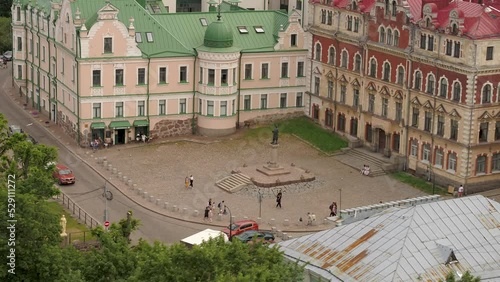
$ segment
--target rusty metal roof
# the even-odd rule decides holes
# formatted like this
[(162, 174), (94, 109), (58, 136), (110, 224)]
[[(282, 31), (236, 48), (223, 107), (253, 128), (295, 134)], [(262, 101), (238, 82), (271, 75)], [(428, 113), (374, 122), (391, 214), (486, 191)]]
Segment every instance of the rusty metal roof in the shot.
[(290, 259), (310, 263), (305, 268), (331, 281), (437, 281), (444, 278), (451, 270), (455, 273), (463, 273), (467, 270), (481, 275), (489, 281), (500, 281), (500, 203), (479, 195), (430, 203), (379, 214), (364, 220), (282, 242), (278, 244), (286, 256)]

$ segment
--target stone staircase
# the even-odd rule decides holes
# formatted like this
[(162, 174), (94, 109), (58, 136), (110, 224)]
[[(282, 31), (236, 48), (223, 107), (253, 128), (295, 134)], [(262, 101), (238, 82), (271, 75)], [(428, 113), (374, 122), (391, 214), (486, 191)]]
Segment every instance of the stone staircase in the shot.
[(371, 166), (370, 167), (370, 177), (375, 177), (379, 176), (386, 175), (386, 173), (383, 168), (386, 163), (382, 160), (367, 153), (362, 150), (357, 148), (352, 148), (354, 149), (347, 150), (345, 154), (339, 156), (338, 160), (343, 163), (360, 171), (364, 164)]
[(239, 173), (235, 173), (230, 175), (215, 183), (220, 188), (225, 190), (231, 193), (239, 191), (238, 190), (238, 188), (240, 188), (245, 185), (249, 184), (253, 184), (249, 177), (243, 174)]

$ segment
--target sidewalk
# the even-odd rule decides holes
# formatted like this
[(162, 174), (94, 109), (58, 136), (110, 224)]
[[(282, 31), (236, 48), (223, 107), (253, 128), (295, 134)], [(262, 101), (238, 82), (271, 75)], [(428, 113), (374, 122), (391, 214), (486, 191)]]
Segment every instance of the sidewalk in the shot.
[[(220, 138), (212, 138), (197, 136), (189, 136), (154, 140), (151, 144), (135, 143), (115, 146), (93, 152), (91, 148), (81, 148), (56, 125), (40, 114), (33, 119), (46, 128), (47, 132), (58, 139), (81, 159), (130, 199), (142, 207), (163, 215), (185, 221), (211, 225), (216, 229), (228, 225), (229, 215), (218, 218), (216, 211), (212, 223), (203, 222), (203, 212), (210, 198), (217, 204), (224, 199), (236, 221), (245, 218), (257, 220), (262, 229), (269, 229), (273, 227), (284, 232), (310, 232), (331, 228), (332, 224), (324, 225), (323, 220), (329, 213), (329, 205), (335, 200), (339, 205), (339, 210), (378, 203), (421, 196), (425, 194), (404, 184), (398, 182), (387, 176), (372, 178), (361, 176), (358, 171), (339, 162), (333, 157), (325, 156), (292, 136), (280, 136), (279, 163), (294, 163), (298, 166), (309, 170), (317, 176), (315, 181), (299, 185), (289, 185), (281, 187), (283, 191), (282, 208), (276, 208), (275, 195), (280, 188), (262, 188), (260, 191), (264, 196), (259, 213), (258, 190), (248, 186), (237, 193), (231, 194), (215, 186), (215, 182), (230, 174), (231, 170), (246, 164), (266, 164), (269, 156), (268, 146), (270, 135), (245, 140), (241, 131), (231, 136)], [(305, 226), (308, 211), (316, 214), (317, 226)], [(22, 107), (24, 102), (11, 87), (5, 91)], [(185, 189), (184, 178), (192, 174), (195, 179), (193, 189)], [(97, 162), (104, 159), (116, 169), (115, 174)], [(129, 185), (118, 177), (118, 172), (136, 185)], [(27, 107), (26, 111), (34, 111)], [(304, 219), (301, 224), (299, 218)]]

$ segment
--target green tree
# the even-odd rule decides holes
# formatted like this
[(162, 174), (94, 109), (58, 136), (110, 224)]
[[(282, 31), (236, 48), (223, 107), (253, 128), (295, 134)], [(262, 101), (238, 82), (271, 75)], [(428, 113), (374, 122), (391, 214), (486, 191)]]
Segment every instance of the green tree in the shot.
[[(2, 5), (0, 5), (0, 52), (2, 53), (9, 50), (13, 50), (12, 39), (12, 35), (11, 18), (2, 16), (3, 12), (5, 11), (2, 7)], [(2, 1), (6, 1), (4, 0), (0, 0), (0, 4)], [(8, 11), (10, 15), (10, 8)]]
[(12, 0), (0, 0), (0, 17), (10, 17), (11, 13)]
[(448, 282), (479, 282), (481, 281), (480, 277), (475, 277), (472, 275), (471, 275), (469, 271), (466, 271), (459, 280), (457, 280), (454, 273), (452, 272), (448, 273), (448, 274), (445, 281)]

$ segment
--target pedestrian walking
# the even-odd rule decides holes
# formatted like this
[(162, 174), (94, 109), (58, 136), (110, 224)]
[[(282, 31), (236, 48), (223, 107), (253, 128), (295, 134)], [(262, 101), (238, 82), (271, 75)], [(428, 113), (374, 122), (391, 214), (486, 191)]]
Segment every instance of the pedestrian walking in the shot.
[(192, 189), (193, 187), (194, 178), (192, 174), (189, 178), (189, 185)]
[(189, 182), (190, 184), (189, 179), (189, 178), (187, 175), (185, 178), (185, 188), (187, 189), (189, 186)]
[(209, 222), (212, 222), (213, 214), (213, 209), (211, 205), (208, 213), (208, 218)]
[(225, 214), (226, 209), (225, 206), (224, 200), (220, 201), (222, 202), (219, 202), (218, 206), (219, 212), (220, 215)]
[(458, 189), (458, 197), (462, 197), (464, 193), (464, 189), (463, 185), (460, 185)]
[(276, 207), (282, 208), (281, 204), (282, 198), (282, 191), (280, 190), (277, 195), (276, 198), (276, 203), (277, 201)]
[(336, 216), (337, 212), (337, 206), (336, 202), (334, 202), (330, 205), (329, 210), (330, 208), (330, 217), (335, 216)]
[(204, 215), (204, 221), (208, 221), (209, 219), (210, 206), (208, 206), (205, 208)]
[(208, 202), (208, 204), (212, 209), (212, 199), (210, 198)]

